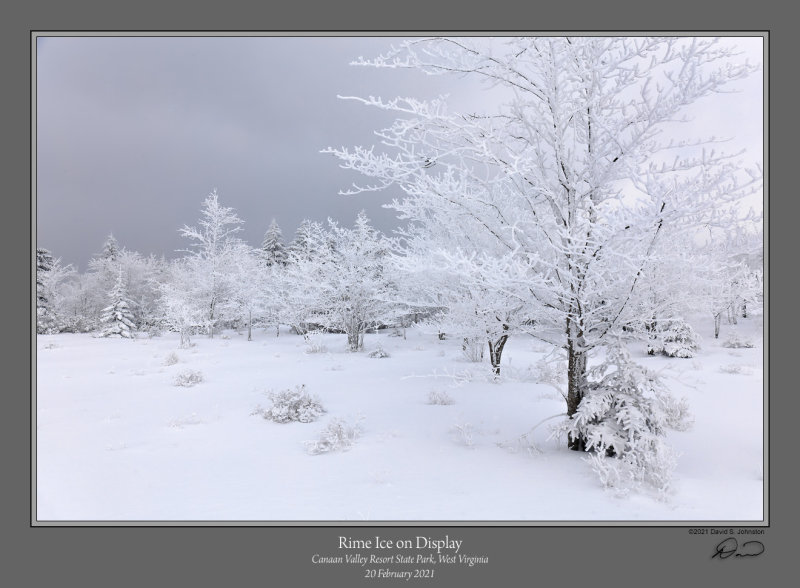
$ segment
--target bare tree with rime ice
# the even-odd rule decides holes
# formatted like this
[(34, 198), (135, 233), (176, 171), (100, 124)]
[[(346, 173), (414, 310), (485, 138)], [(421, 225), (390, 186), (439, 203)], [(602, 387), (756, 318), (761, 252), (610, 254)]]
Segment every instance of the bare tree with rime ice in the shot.
[[(454, 245), (440, 241), (439, 248), (461, 264), (472, 263), (471, 278), (503, 293), (535, 321), (532, 334), (564, 350), (567, 357), (567, 415), (572, 418), (589, 388), (586, 363), (592, 351), (625, 337), (623, 326), (637, 321), (635, 300), (645, 265), (662, 263), (658, 255), (669, 255), (669, 247), (655, 247), (667, 226), (672, 238), (689, 238), (698, 227), (723, 222), (738, 199), (761, 189), (761, 169), (744, 170), (737, 154), (718, 153), (712, 146), (716, 139), (670, 140), (688, 105), (729, 89), (730, 83), (758, 70), (756, 65), (737, 63), (736, 51), (711, 38), (530, 37), (498, 40), (450, 38), (413, 39), (372, 60), (360, 58), (353, 64), (381, 68), (412, 68), (431, 75), (459, 75), (483, 80), (505, 99), (495, 112), (451, 113), (444, 99), (423, 100), (343, 97), (398, 114), (394, 124), (376, 133), (383, 148), (360, 147), (323, 150), (338, 157), (342, 166), (371, 178), (370, 184), (354, 185), (348, 194), (399, 186), (405, 196), (389, 205), (417, 228), (406, 237), (430, 239), (444, 228), (456, 227), (467, 237)], [(570, 449), (587, 449), (585, 436), (568, 435)]]

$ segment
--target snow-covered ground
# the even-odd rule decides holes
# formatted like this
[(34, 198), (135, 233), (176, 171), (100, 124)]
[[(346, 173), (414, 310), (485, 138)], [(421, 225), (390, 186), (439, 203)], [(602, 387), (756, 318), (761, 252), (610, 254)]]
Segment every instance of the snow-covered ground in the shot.
[[(325, 352), (309, 353), (301, 336), (257, 330), (251, 343), (233, 330), (213, 339), (195, 336), (192, 349), (178, 349), (178, 335), (126, 340), (67, 334), (37, 337), (36, 437), (37, 520), (118, 521), (279, 521), (290, 520), (365, 521), (760, 521), (763, 517), (763, 371), (762, 316), (740, 320), (739, 332), (755, 341), (755, 349), (729, 349), (721, 346), (731, 328), (725, 324), (719, 340), (713, 339), (711, 318), (694, 324), (703, 337), (702, 351), (692, 360), (645, 356), (644, 347), (633, 348), (633, 358), (661, 373), (674, 395), (688, 398), (695, 422), (688, 432), (669, 432), (669, 441), (681, 454), (672, 491), (665, 499), (644, 491), (623, 496), (602, 488), (592, 469), (563, 443), (548, 439), (550, 420), (528, 436), (540, 451), (531, 451), (519, 438), (542, 420), (565, 411), (565, 403), (553, 387), (539, 382), (537, 362), (547, 351), (545, 345), (525, 336), (510, 339), (503, 356), (503, 378), (493, 383), (487, 365), (466, 362), (457, 339), (439, 341), (436, 335), (409, 329), (407, 340), (384, 333), (366, 335), (366, 353), (347, 353), (345, 335), (324, 335)], [(255, 409), (270, 407), (268, 394), (301, 385), (319, 398), (327, 411), (317, 422), (280, 424), (263, 419)], [(361, 423), (361, 436), (348, 451), (310, 455), (306, 445), (334, 418)], [(173, 385), (176, 375), (191, 370), (201, 371), (204, 381), (190, 388)], [(430, 392), (444, 392), (455, 401), (449, 405), (429, 404)], [(391, 355), (387, 359), (367, 357), (379, 345)], [(173, 352), (179, 362), (165, 365)]]

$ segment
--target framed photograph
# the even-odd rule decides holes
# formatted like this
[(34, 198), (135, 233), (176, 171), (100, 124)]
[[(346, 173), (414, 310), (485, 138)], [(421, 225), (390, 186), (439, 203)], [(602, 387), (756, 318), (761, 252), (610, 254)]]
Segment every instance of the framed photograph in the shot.
[(749, 578), (770, 561), (773, 528), (770, 385), (770, 142), (771, 32), (763, 29), (407, 30), (297, 28), (289, 30), (106, 28), (30, 29), (30, 464), (30, 533), (38, 543), (61, 531), (78, 537), (112, 565), (89, 575), (109, 579), (134, 550), (170, 577), (222, 582), (232, 571), (252, 582), (264, 566), (287, 581), (388, 582), (399, 580), (444, 585), (481, 585), (599, 567), (620, 556), (633, 572), (669, 560), (711, 573)]

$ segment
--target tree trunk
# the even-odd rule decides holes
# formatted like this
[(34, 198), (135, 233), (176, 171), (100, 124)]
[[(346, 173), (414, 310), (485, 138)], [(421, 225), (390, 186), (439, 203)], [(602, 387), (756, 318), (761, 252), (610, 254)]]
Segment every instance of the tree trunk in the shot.
[(356, 331), (352, 331), (347, 333), (349, 351), (355, 352), (360, 350), (360, 344), (363, 344), (363, 339), (360, 333)]
[(747, 306), (746, 302), (742, 304), (742, 318), (747, 318)]
[(187, 348), (191, 346), (190, 336), (187, 329), (181, 327), (180, 332), (180, 348)]
[[(568, 378), (567, 403), (567, 415), (570, 419), (577, 411), (587, 389), (587, 377), (586, 373), (587, 359), (587, 353), (582, 331), (577, 329), (577, 325), (572, 319), (568, 318), (567, 323)], [(586, 438), (582, 435), (575, 437), (568, 435), (568, 446), (570, 450), (579, 451), (586, 451)]]
[[(493, 372), (496, 378), (500, 375), (500, 365), (503, 348), (508, 338), (508, 334), (503, 334), (496, 342), (488, 341), (489, 353), (490, 360)], [(507, 330), (507, 326), (503, 328)]]
[(248, 322), (248, 341), (252, 341), (252, 311), (249, 311)]
[(717, 313), (714, 317), (714, 331), (715, 339), (718, 339), (721, 323), (721, 313)]
[[(585, 394), (587, 382), (586, 379), (586, 351), (577, 351), (572, 346), (569, 350), (568, 361), (568, 381), (567, 404), (567, 416), (571, 418), (576, 413), (581, 401)], [(569, 434), (568, 439), (568, 448), (575, 451), (586, 451), (586, 440), (583, 436), (573, 437)]]

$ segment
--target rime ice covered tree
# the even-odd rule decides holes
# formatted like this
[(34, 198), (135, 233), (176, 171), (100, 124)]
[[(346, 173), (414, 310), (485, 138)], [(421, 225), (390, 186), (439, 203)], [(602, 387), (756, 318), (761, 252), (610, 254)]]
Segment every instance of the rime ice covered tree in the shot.
[(389, 312), (388, 282), (384, 274), (384, 264), (388, 251), (384, 239), (371, 225), (364, 212), (358, 215), (352, 229), (342, 227), (329, 220), (329, 231), (322, 231), (320, 226), (309, 225), (303, 248), (293, 248), (287, 267), (286, 305), (295, 315), (295, 323), (316, 324), (326, 328), (340, 330), (347, 334), (348, 348), (352, 351), (362, 350), (365, 330), (385, 320)]
[(230, 314), (238, 317), (247, 324), (248, 334), (248, 341), (252, 341), (252, 329), (254, 321), (263, 318), (268, 320), (273, 318), (271, 312), (275, 285), (271, 279), (273, 274), (269, 270), (273, 267), (280, 267), (280, 263), (268, 263), (263, 256), (263, 251), (255, 251), (243, 242), (239, 241), (232, 245), (227, 256), (229, 260), (229, 272), (227, 276), (229, 280), (229, 300), (227, 305)]
[(54, 306), (50, 289), (50, 285), (55, 264), (52, 254), (46, 249), (42, 248), (37, 248), (36, 253), (36, 267), (37, 333), (42, 334), (52, 333), (57, 331), (56, 320)]
[(261, 249), (261, 253), (265, 263), (269, 266), (277, 264), (285, 264), (287, 256), (286, 248), (283, 242), (282, 231), (274, 218), (270, 224), (262, 242)]
[(192, 289), (194, 293), (191, 303), (195, 305), (203, 318), (202, 324), (212, 338), (214, 330), (226, 317), (226, 313), (230, 308), (233, 286), (233, 257), (241, 250), (239, 246), (241, 242), (236, 236), (244, 221), (238, 217), (233, 208), (225, 207), (220, 204), (217, 192), (213, 191), (206, 197), (201, 210), (201, 218), (197, 227), (184, 226), (180, 231), (181, 235), (191, 240), (191, 245), (185, 262), (193, 278)]
[(109, 293), (110, 305), (103, 309), (101, 320), (103, 328), (100, 334), (101, 337), (113, 337), (134, 338), (135, 326), (133, 322), (133, 314), (130, 308), (130, 302), (127, 296), (127, 291), (121, 267), (120, 266), (115, 284)]
[(113, 235), (113, 233), (110, 233), (105, 242), (102, 249), (101, 258), (107, 260), (116, 261), (118, 257), (120, 249), (118, 243), (116, 239)]
[(205, 309), (197, 304), (195, 296), (203, 294), (197, 290), (198, 284), (189, 259), (184, 258), (173, 261), (167, 270), (165, 279), (159, 284), (159, 314), (162, 323), (171, 330), (180, 333), (180, 347), (185, 348), (191, 346), (191, 336), (202, 327), (207, 316)]
[[(487, 287), (509, 293), (537, 323), (534, 335), (564, 350), (567, 358), (567, 414), (572, 418), (589, 388), (587, 361), (594, 350), (626, 336), (622, 328), (634, 320), (636, 293), (644, 280), (643, 267), (658, 262), (656, 245), (665, 226), (680, 239), (708, 222), (742, 196), (760, 189), (760, 169), (745, 174), (738, 159), (705, 147), (711, 140), (670, 140), (686, 106), (714, 95), (757, 68), (736, 61), (735, 52), (712, 38), (630, 38), (555, 37), (503, 39), (414, 39), (373, 60), (361, 59), (355, 64), (383, 68), (414, 68), (433, 75), (455, 74), (486, 80), (505, 101), (494, 111), (467, 113), (450, 112), (444, 100), (351, 98), (399, 116), (391, 126), (378, 132), (384, 151), (369, 147), (325, 149), (339, 158), (342, 165), (372, 179), (348, 192), (370, 191), (398, 186), (406, 196), (390, 205), (431, 235), (454, 225), (473, 240), (472, 250), (461, 250), (476, 260), (471, 272)], [(570, 437), (567, 445), (576, 450), (586, 448), (586, 439)]]
[(290, 256), (292, 261), (296, 261), (300, 259), (307, 259), (314, 256), (320, 248), (324, 246), (324, 229), (320, 223), (307, 219), (303, 219), (295, 232), (295, 237), (288, 247), (287, 256)]
[(315, 271), (317, 261), (328, 255), (329, 240), (325, 230), (320, 223), (304, 219), (297, 228), (294, 239), (287, 249), (286, 268), (273, 265), (269, 269), (282, 294), (279, 313), (283, 320), (298, 334), (305, 334), (309, 327), (310, 318), (316, 311), (316, 300), (313, 293), (315, 276), (311, 272)]

